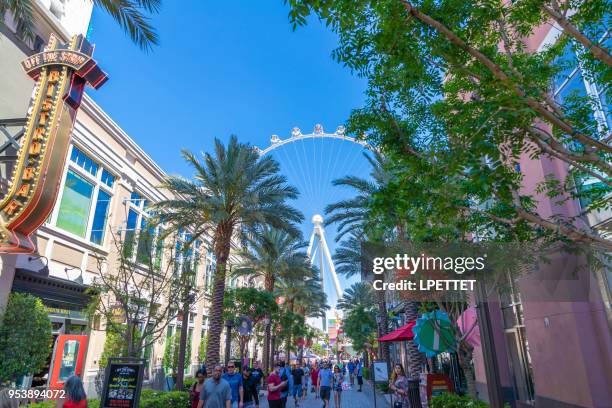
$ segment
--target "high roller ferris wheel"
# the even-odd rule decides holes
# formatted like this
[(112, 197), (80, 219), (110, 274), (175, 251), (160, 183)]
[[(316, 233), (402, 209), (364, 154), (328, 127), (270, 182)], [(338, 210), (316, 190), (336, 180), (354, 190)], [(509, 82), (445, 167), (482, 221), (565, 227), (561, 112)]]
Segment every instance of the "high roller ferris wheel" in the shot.
[[(322, 125), (316, 124), (312, 133), (303, 134), (297, 126), (292, 129), (290, 138), (282, 139), (277, 135), (272, 135), (270, 139), (270, 145), (263, 149), (255, 147), (260, 156), (283, 150), (288, 149), (288, 145), (294, 145), (308, 141), (314, 144), (316, 139), (321, 140), (321, 149), (320, 154), (331, 154), (329, 160), (335, 167), (342, 158), (349, 161), (357, 159), (352, 157), (347, 159), (343, 156), (348, 156), (346, 149), (335, 156), (333, 152), (326, 151), (328, 146), (323, 146), (322, 140), (333, 140), (347, 142), (351, 145), (359, 147), (359, 155), (364, 149), (371, 150), (373, 149), (365, 142), (346, 135), (344, 126), (338, 126), (333, 133), (325, 132)], [(326, 290), (325, 280), (327, 276), (332, 283), (333, 290), (338, 299), (342, 298), (343, 290), (337, 275), (326, 237), (323, 217), (315, 210), (311, 220), (313, 225), (307, 253), (312, 265), (316, 265), (320, 270), (320, 277), (323, 290)], [(315, 165), (311, 162), (317, 158), (317, 151), (311, 156), (304, 151), (304, 157), (295, 157), (306, 162), (303, 168), (292, 162), (285, 171), (294, 170), (316, 172)], [(305, 185), (305, 189), (310, 196), (320, 194), (320, 189)], [(333, 177), (333, 167), (328, 163), (327, 170), (321, 169), (320, 174), (326, 176)], [(305, 184), (314, 184), (321, 183), (320, 179), (314, 181), (309, 177), (302, 176)], [(326, 331), (326, 321), (324, 317), (322, 327)], [(326, 181), (331, 183), (331, 179)]]

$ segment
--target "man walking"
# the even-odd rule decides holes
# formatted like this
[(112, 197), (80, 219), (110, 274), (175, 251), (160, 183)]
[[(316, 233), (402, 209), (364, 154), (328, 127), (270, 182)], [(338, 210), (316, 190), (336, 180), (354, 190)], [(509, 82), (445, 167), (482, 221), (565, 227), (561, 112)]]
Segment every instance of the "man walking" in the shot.
[(252, 373), (253, 371), (248, 367), (244, 365), (242, 374), (243, 390), (243, 408), (259, 408), (259, 392), (257, 388), (257, 381)]
[(358, 392), (362, 392), (363, 378), (363, 367), (361, 362), (359, 361), (357, 364), (356, 372), (357, 376), (357, 379), (359, 387)]
[(198, 408), (231, 408), (231, 390), (228, 382), (221, 378), (222, 370), (222, 366), (217, 364), (213, 368), (212, 373), (212, 377), (206, 380), (200, 392), (200, 400), (198, 404)]
[(227, 372), (223, 374), (222, 378), (229, 383), (231, 391), (231, 408), (243, 408), (243, 403), (244, 391), (243, 386), (242, 377), (240, 373), (236, 371), (236, 364), (230, 361), (227, 366)]
[(273, 371), (269, 376), (267, 380), (268, 395), (267, 396), (269, 408), (281, 408), (281, 389), (287, 385), (287, 383), (281, 380), (280, 373), (281, 368), (280, 363), (276, 363), (274, 367)]
[(302, 398), (302, 389), (303, 385), (304, 371), (301, 367), (300, 361), (296, 365), (293, 369), (292, 372), (294, 386), (293, 387), (293, 395), (295, 407), (299, 407), (299, 402)]
[(331, 364), (323, 363), (323, 366), (320, 370), (318, 374), (317, 384), (318, 392), (320, 396), (324, 403), (324, 408), (328, 408), (330, 399), (333, 374), (331, 368)]
[(350, 382), (351, 386), (354, 385), (355, 368), (356, 368), (354, 361), (354, 360), (351, 359), (347, 365), (347, 366), (349, 373)]
[(260, 392), (262, 384), (264, 378), (264, 374), (259, 361), (255, 361), (253, 370), (251, 371), (251, 375), (254, 380), (256, 383), (258, 394), (261, 395)]

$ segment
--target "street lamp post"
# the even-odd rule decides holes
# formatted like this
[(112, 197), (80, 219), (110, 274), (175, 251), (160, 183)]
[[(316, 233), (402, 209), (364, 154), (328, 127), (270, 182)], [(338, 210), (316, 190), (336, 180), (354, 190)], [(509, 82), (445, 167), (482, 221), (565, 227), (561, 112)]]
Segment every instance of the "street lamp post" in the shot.
[(227, 366), (229, 362), (230, 358), (231, 350), (231, 331), (233, 326), (233, 322), (231, 320), (227, 320), (225, 324), (226, 328), (226, 342), (225, 349), (226, 347), (225, 354), (225, 366)]

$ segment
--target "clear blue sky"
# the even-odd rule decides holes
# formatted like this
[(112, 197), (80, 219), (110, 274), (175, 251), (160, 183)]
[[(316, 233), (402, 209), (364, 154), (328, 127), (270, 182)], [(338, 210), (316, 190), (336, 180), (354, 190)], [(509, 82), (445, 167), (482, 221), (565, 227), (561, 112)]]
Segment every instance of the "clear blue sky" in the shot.
[[(100, 90), (88, 93), (166, 172), (188, 176), (192, 173), (179, 156), (180, 149), (185, 148), (195, 151), (210, 150), (214, 136), (224, 140), (234, 133), (242, 140), (266, 148), (272, 133), (286, 139), (295, 125), (310, 134), (315, 124), (320, 122), (328, 132), (344, 123), (351, 110), (362, 105), (365, 83), (331, 58), (331, 52), (337, 45), (337, 37), (316, 20), (294, 32), (288, 20), (288, 8), (282, 0), (221, 2), (194, 0), (175, 1), (165, 0), (161, 14), (154, 18), (161, 44), (148, 54), (139, 50), (106, 14), (95, 9), (91, 23), (90, 38), (96, 45), (95, 58), (111, 78)], [(330, 186), (331, 179), (350, 173), (363, 175), (364, 165), (358, 150), (341, 142), (329, 145), (312, 143), (292, 147), (276, 155), (291, 181), (304, 192), (297, 204), (307, 218), (302, 230), (308, 239), (312, 226), (309, 219), (328, 203), (347, 196), (348, 192), (339, 192)], [(332, 252), (335, 233), (331, 228), (328, 233)]]
[(109, 82), (98, 91), (89, 92), (122, 128), (144, 148), (167, 172), (187, 174), (188, 170), (178, 158), (180, 148), (208, 150), (214, 137), (224, 139), (235, 133), (242, 140), (262, 146), (268, 144), (270, 135), (288, 136), (293, 125), (310, 131), (317, 122), (331, 130), (346, 120), (351, 109), (359, 107), (363, 99), (364, 83), (331, 58), (330, 54), (336, 45), (336, 36), (316, 20), (294, 32), (288, 22), (288, 9), (281, 0), (219, 2), (195, 0), (171, 1), (165, 0), (161, 14), (154, 19), (162, 43), (148, 55), (135, 47), (110, 18), (98, 10), (94, 10), (90, 38), (96, 45), (95, 57), (110, 76)]

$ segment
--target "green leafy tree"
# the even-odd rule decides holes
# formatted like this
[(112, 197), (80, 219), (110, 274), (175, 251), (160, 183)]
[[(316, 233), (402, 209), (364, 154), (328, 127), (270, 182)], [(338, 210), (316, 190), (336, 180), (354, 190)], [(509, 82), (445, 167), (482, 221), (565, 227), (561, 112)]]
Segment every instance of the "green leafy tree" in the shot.
[(321, 344), (319, 343), (314, 343), (310, 348), (312, 352), (319, 356), (323, 356), (325, 352)]
[(345, 313), (343, 324), (343, 329), (347, 337), (351, 338), (354, 349), (359, 352), (366, 352), (369, 345), (373, 344), (376, 338), (377, 330), (376, 316), (377, 304), (372, 286), (369, 282), (359, 282), (352, 285), (345, 291), (342, 298), (338, 301), (337, 308)]
[[(158, 36), (154, 29), (150, 23), (150, 15), (158, 13), (161, 8), (161, 0), (93, 0), (95, 6), (100, 8), (110, 15), (129, 36), (133, 42), (137, 44), (142, 50), (150, 50), (152, 46), (158, 44)], [(33, 0), (0, 0), (0, 15), (4, 16), (7, 10), (13, 15), (15, 20), (22, 30), (26, 38), (33, 38), (34, 33)]]
[[(293, 25), (306, 24), (306, 17), (314, 12), (339, 35), (339, 45), (333, 55), (337, 60), (368, 80), (367, 99), (363, 107), (353, 111), (347, 126), (349, 133), (367, 136), (368, 142), (382, 150), (392, 164), (397, 178), (376, 196), (374, 206), (382, 212), (389, 212), (388, 200), (396, 200), (410, 221), (411, 239), (437, 239), (443, 235), (462, 236), (469, 232), (477, 232), (490, 239), (540, 242), (554, 240), (593, 244), (611, 251), (612, 242), (591, 229), (583, 220), (586, 215), (611, 208), (612, 168), (608, 126), (603, 119), (593, 116), (594, 108), (603, 108), (600, 101), (577, 93), (554, 99), (550, 92), (552, 84), (567, 75), (577, 61), (566, 57), (569, 50), (577, 54), (585, 76), (606, 88), (612, 79), (612, 65), (607, 42), (599, 42), (610, 25), (609, 3), (605, 0), (582, 2), (559, 2), (555, 0), (488, 1), (482, 2), (383, 0), (289, 0)], [(526, 40), (537, 28), (552, 22), (560, 24), (561, 32), (555, 43), (535, 52)], [(527, 177), (533, 177), (533, 173), (526, 173), (518, 166), (525, 159), (558, 160), (558, 167), (546, 167), (535, 188), (528, 188)], [(582, 213), (541, 212), (543, 199), (568, 208), (578, 198), (591, 203)], [(589, 188), (581, 188), (586, 179), (592, 181)]]
[(163, 212), (165, 221), (174, 225), (175, 228), (195, 227), (192, 235), (194, 240), (212, 234), (214, 245), (213, 250), (216, 261), (216, 269), (214, 274), (210, 318), (210, 325), (207, 358), (211, 365), (218, 363), (220, 358), (220, 339), (223, 326), (223, 303), (227, 271), (227, 264), (233, 240), (242, 240), (257, 233), (265, 225), (299, 235), (294, 223), (302, 221), (303, 216), (288, 204), (287, 200), (296, 198), (298, 194), (297, 190), (286, 183), (286, 179), (280, 172), (278, 163), (270, 156), (260, 157), (251, 145), (239, 143), (236, 137), (232, 136), (226, 147), (220, 140), (215, 140), (214, 154), (204, 153), (202, 159), (187, 151), (183, 151), (183, 158), (196, 170), (193, 181), (176, 176), (166, 178), (165, 187), (178, 198), (161, 202), (156, 207)]
[[(105, 341), (103, 351), (99, 361), (99, 366), (104, 369), (107, 365), (109, 358), (124, 357), (129, 357), (129, 353), (128, 346), (123, 337), (121, 333), (116, 332), (109, 328), (106, 333)], [(139, 341), (140, 336), (140, 332), (136, 330), (135, 335), (135, 341)]]
[(249, 316), (254, 322), (258, 322), (266, 316), (276, 313), (278, 310), (274, 295), (266, 291), (255, 288), (247, 287), (239, 287), (237, 288), (228, 288), (225, 293), (224, 302), (224, 320), (234, 320), (241, 315)]
[(48, 317), (48, 312), (40, 299), (28, 294), (11, 293), (5, 309), (0, 317), (0, 383), (16, 381), (21, 376), (35, 374), (43, 368), (51, 351), (53, 337), (51, 323)]
[[(176, 377), (179, 370), (179, 359), (180, 339), (180, 335), (175, 334), (166, 339), (163, 358), (163, 366), (167, 373), (171, 371), (173, 376)], [(191, 339), (188, 335), (187, 339), (187, 343), (185, 359), (183, 366), (183, 373), (185, 368), (190, 366), (191, 362)]]
[[(112, 236), (115, 257), (96, 256), (98, 273), (91, 286), (92, 300), (89, 306), (89, 314), (96, 313), (101, 315), (107, 327), (107, 333), (120, 336), (127, 349), (127, 356), (140, 358), (146, 348), (152, 347), (155, 342), (163, 336), (170, 321), (178, 316), (181, 306), (178, 302), (183, 298), (185, 291), (193, 288), (191, 275), (176, 273), (174, 238), (164, 242), (163, 237), (153, 240), (153, 235), (142, 231), (138, 234), (131, 232), (123, 236), (119, 236), (109, 229)], [(166, 254), (167, 262), (161, 263), (156, 261), (157, 255)], [(139, 250), (135, 254), (132, 250), (137, 241)]]
[(200, 341), (199, 347), (198, 350), (198, 362), (203, 364), (206, 360), (206, 352), (208, 337), (206, 334)]
[[(295, 236), (283, 231), (265, 226), (260, 233), (246, 239), (247, 247), (240, 253), (241, 263), (233, 270), (234, 276), (246, 276), (250, 278), (262, 278), (264, 282), (264, 289), (273, 294), (278, 278), (296, 271), (302, 271), (309, 268), (307, 256), (304, 251), (306, 244), (300, 236)], [(270, 369), (270, 361), (268, 353), (271, 333), (269, 325), (264, 328), (263, 366)]]

